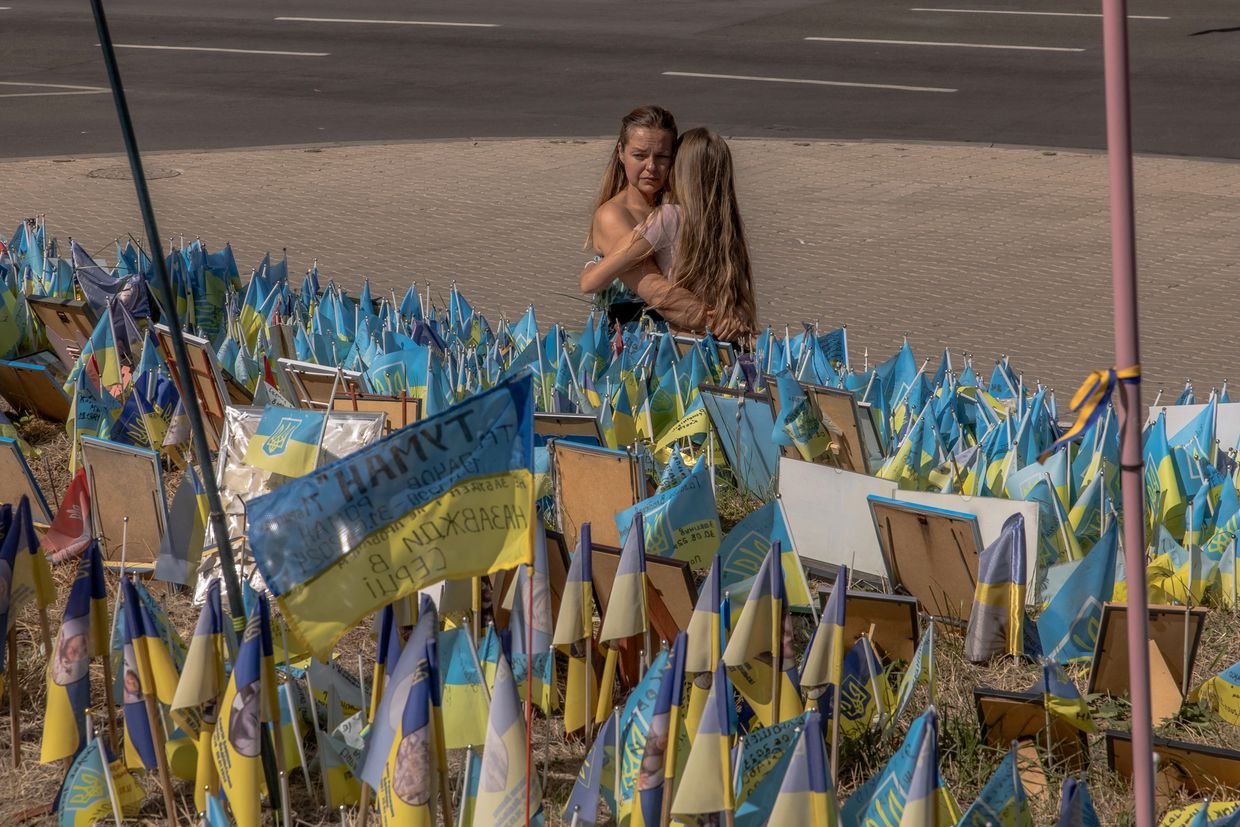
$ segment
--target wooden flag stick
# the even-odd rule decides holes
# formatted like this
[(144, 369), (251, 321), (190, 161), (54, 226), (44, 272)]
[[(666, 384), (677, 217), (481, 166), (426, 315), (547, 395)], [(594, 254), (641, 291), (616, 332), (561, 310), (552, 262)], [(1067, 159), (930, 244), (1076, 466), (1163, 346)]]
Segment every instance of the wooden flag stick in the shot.
[(7, 640), (9, 702), (9, 706), (11, 726), (11, 752), (12, 762), (15, 769), (21, 766), (22, 759), (21, 748), (20, 702), (21, 700), (20, 675), (17, 657), (17, 647), (16, 630), (15, 626), (8, 631)]
[[(281, 823), (288, 827), (291, 823), (287, 799), (284, 794), (284, 787), (286, 779), (285, 767), (286, 763), (282, 733), (282, 717), (277, 696), (271, 712), (270, 727), (277, 773), (278, 787), (274, 795), (269, 796), (274, 810), (279, 810)], [(276, 688), (278, 694), (278, 685)]]
[(441, 819), (443, 827), (454, 827), (452, 799), (449, 784), (449, 770), (447, 762), (447, 755), (444, 739), (444, 727), (441, 709), (434, 708), (430, 717), (430, 721), (436, 754), (437, 765), (436, 770), (441, 800)]
[(119, 737), (117, 720), (116, 716), (110, 652), (110, 648), (105, 648), (101, 654), (104, 672), (104, 692), (107, 715), (107, 722), (109, 734), (109, 744), (114, 753), (119, 753)]
[(532, 739), (533, 705), (532, 700), (534, 659), (533, 658), (533, 616), (534, 594), (534, 573), (532, 564), (526, 567), (528, 586), (527, 600), (522, 609), (525, 614), (527, 637), (525, 649), (526, 659), (526, 764), (525, 795), (525, 824), (530, 825), (533, 772), (532, 759)]
[[(291, 680), (283, 684), (283, 688), (287, 697), (291, 715), (291, 723), (293, 727), (300, 761), (308, 794), (312, 802), (318, 803), (314, 793), (311, 781), (298, 719), (297, 709), (292, 692)], [(280, 627), (284, 660), (286, 669), (291, 668), (287, 634), (287, 624), (281, 615), (280, 620)]]

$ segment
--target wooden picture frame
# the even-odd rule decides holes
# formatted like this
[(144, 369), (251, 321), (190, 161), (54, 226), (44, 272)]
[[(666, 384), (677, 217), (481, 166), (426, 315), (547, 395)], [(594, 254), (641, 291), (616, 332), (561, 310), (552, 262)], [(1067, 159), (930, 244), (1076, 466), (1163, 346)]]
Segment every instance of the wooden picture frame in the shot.
[[(1157, 758), (1156, 790), (1165, 795), (1181, 790), (1191, 795), (1211, 795), (1220, 787), (1240, 791), (1240, 752), (1223, 748), (1153, 736), (1152, 748)], [(1132, 779), (1133, 755), (1131, 733), (1110, 730), (1103, 733), (1108, 766), (1114, 772), (1127, 779)]]
[(316, 409), (326, 409), (332, 401), (333, 393), (348, 395), (365, 392), (365, 384), (361, 372), (340, 369), (341, 381), (337, 382), (337, 369), (314, 363), (285, 358), (277, 359), (277, 364), (284, 370), (296, 397), (292, 401), (301, 408)]
[(98, 320), (88, 303), (84, 301), (40, 296), (29, 296), (25, 298), (31, 311), (43, 325), (49, 343), (67, 370), (73, 368), (83, 348), (92, 335)]
[(43, 418), (56, 422), (65, 422), (70, 416), (72, 401), (63, 389), (63, 379), (46, 364), (40, 364), (39, 360), (50, 362), (58, 369), (60, 364), (59, 358), (47, 352), (20, 360), (0, 360), (0, 394), (15, 410), (34, 413)]
[[(849, 590), (846, 595), (845, 645), (849, 646), (873, 628), (871, 643), (888, 664), (897, 661), (912, 662), (922, 632), (917, 599), (911, 596)], [(819, 593), (821, 613), (831, 592), (831, 588), (821, 587)]]
[(620, 547), (620, 535), (615, 523), (615, 516), (646, 498), (646, 488), (640, 461), (632, 452), (585, 445), (563, 440), (553, 440), (548, 445), (556, 511), (556, 526), (568, 548), (576, 548), (580, 526), (587, 522), (592, 524), (592, 538), (603, 545)]
[(30, 501), (32, 520), (36, 523), (49, 526), (53, 518), (48, 502), (29, 466), (18, 442), (9, 438), (0, 438), (0, 502), (10, 503), (16, 507), (23, 495)]
[[(194, 393), (199, 401), (206, 427), (206, 434), (212, 451), (217, 448), (224, 424), (226, 406), (234, 402), (209, 341), (185, 332), (183, 338), (187, 352)], [(161, 354), (166, 362), (181, 398), (186, 399), (190, 396), (183, 386), (170, 328), (161, 323), (154, 325), (155, 338)]]
[(909, 503), (877, 495), (869, 495), (868, 501), (881, 552), (893, 587), (901, 587), (916, 598), (932, 615), (966, 621), (970, 614), (978, 577), (979, 555), (984, 548), (976, 517), (971, 514)]
[(535, 445), (544, 445), (552, 439), (560, 439), (586, 445), (605, 446), (600, 424), (597, 418), (590, 414), (568, 414), (535, 412), (534, 420)]
[[(646, 557), (647, 595), (652, 640), (656, 645), (660, 640), (672, 643), (678, 632), (686, 630), (697, 600), (697, 594), (688, 562), (670, 558)], [(601, 617), (605, 616), (622, 550), (592, 543), (593, 586)]]
[[(1207, 613), (1206, 608), (1152, 605), (1148, 607), (1148, 621), (1151, 706), (1155, 725), (1174, 717), (1182, 706), (1189, 689), (1185, 679), (1191, 677)], [(1087, 687), (1088, 694), (1106, 693), (1120, 698), (1129, 694), (1129, 661), (1127, 649), (1127, 607), (1124, 603), (1103, 603)], [(1185, 651), (1186, 636), (1189, 647)]]
[(847, 390), (819, 385), (801, 383), (809, 397), (814, 403), (837, 444), (836, 456), (841, 467), (860, 473), (872, 474), (878, 468), (869, 466), (863, 441), (861, 417), (854, 394)]
[(120, 563), (123, 543), (125, 543), (125, 566), (153, 567), (159, 555), (162, 537), (167, 530), (169, 519), (160, 453), (150, 450), (83, 435), (81, 439), (83, 463), (86, 470), (94, 529), (104, 554), (105, 563)]
[(405, 395), (398, 396), (356, 392), (346, 395), (337, 394), (332, 400), (332, 411), (377, 412), (386, 414), (384, 429), (385, 436), (421, 419), (422, 399)]
[(871, 469), (868, 473), (876, 473), (886, 459), (886, 454), (881, 436), (882, 431), (879, 422), (880, 413), (868, 402), (856, 402), (863, 452), (866, 458), (867, 467)]
[[(1048, 719), (1042, 696), (1036, 692), (1014, 692), (975, 686), (973, 691), (976, 713), (984, 741), (997, 749), (1006, 749), (1013, 742), (1032, 743), (1044, 751), (1047, 741), (1046, 731)], [(1088, 763), (1088, 741), (1085, 733), (1060, 717), (1049, 715), (1051, 752), (1053, 764), (1058, 771), (1073, 773), (1083, 771)]]

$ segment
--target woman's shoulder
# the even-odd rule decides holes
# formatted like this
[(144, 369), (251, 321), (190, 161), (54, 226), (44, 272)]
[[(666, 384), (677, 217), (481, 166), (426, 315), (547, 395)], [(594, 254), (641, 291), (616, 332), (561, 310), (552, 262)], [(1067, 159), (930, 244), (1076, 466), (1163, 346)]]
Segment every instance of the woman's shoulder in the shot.
[(634, 215), (627, 206), (614, 198), (597, 207), (592, 220), (592, 234), (599, 252), (605, 252), (623, 239), (628, 237), (640, 222), (640, 217)]

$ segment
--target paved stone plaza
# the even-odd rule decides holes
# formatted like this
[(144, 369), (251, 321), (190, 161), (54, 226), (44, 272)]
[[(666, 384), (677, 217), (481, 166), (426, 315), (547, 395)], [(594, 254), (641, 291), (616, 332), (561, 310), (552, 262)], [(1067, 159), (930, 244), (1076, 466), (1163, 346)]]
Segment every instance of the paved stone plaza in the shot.
[[(761, 319), (779, 325), (818, 320), (825, 326), (848, 325), (853, 360), (887, 357), (907, 333), (918, 355), (936, 358), (944, 345), (976, 354), (979, 373), (1000, 353), (1008, 353), (1030, 382), (1038, 377), (1061, 390), (1061, 405), (1086, 372), (1112, 363), (1107, 162), (1104, 154), (989, 146), (735, 139), (732, 144), (739, 173), (738, 191), (754, 258)], [(610, 140), (519, 140), (419, 142), (152, 154), (147, 159), (158, 222), (165, 237), (198, 235), (213, 249), (231, 240), (244, 275), (267, 252), (287, 247), (292, 271), (303, 271), (317, 256), (321, 273), (355, 290), (366, 275), (376, 292), (429, 282), (442, 302), (453, 279), (488, 317), (515, 317), (533, 300), (543, 322), (580, 323), (588, 305), (575, 287), (588, 215)], [(1143, 357), (1147, 404), (1161, 385), (1173, 394), (1190, 374), (1201, 395), (1228, 377), (1238, 381), (1234, 281), (1240, 274), (1240, 162), (1142, 156), (1136, 162)], [(5, 233), (23, 216), (46, 213), (50, 233), (113, 259), (113, 238), (141, 232), (141, 224), (123, 155), (0, 161)]]

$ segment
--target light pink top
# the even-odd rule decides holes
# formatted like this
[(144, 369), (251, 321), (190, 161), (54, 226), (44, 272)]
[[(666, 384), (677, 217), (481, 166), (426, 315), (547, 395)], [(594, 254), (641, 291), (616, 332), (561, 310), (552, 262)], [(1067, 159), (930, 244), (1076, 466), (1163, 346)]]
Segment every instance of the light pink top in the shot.
[(656, 208), (637, 229), (654, 250), (653, 254), (656, 264), (665, 276), (670, 278), (677, 251), (677, 243), (681, 219), (681, 210), (678, 205), (666, 204)]

